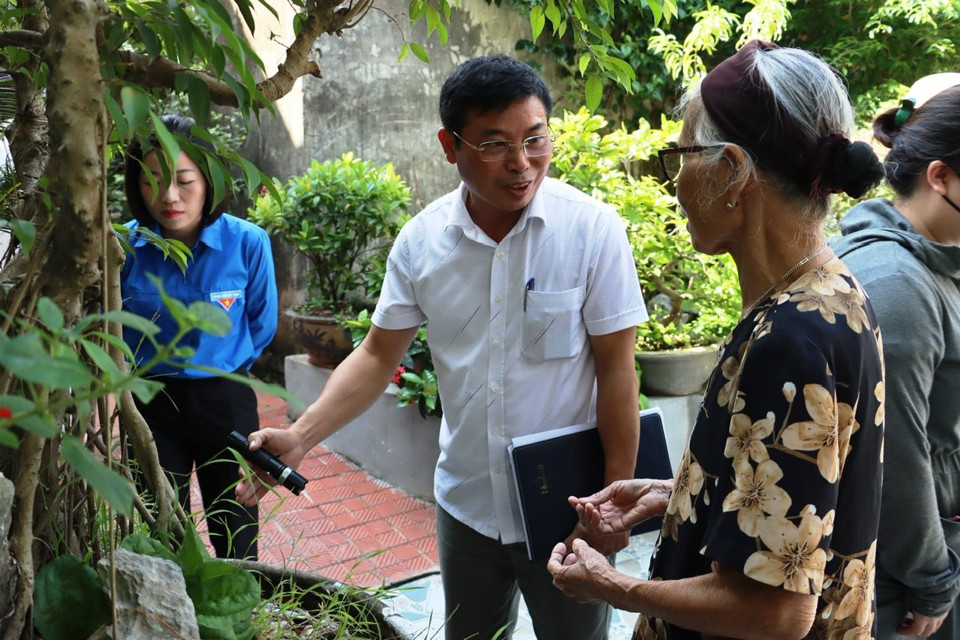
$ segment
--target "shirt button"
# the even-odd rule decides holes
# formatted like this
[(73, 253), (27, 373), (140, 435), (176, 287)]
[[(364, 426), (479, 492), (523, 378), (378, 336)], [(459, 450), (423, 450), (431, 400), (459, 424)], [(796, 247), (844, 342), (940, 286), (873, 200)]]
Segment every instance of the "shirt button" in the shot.
[(503, 295), (501, 294), (497, 294), (495, 297), (495, 301), (499, 303), (503, 301)]
[(499, 386), (495, 383), (490, 386), (490, 390), (494, 393), (498, 393), (499, 391)]
[(496, 257), (500, 259), (501, 259), (504, 257), (504, 253), (502, 250), (498, 250), (496, 254)]
[(499, 338), (494, 338), (492, 341), (492, 345), (496, 347), (500, 346), (501, 342)]
[(503, 429), (500, 427), (495, 427), (493, 431), (494, 435), (499, 436), (503, 435)]
[(498, 474), (503, 473), (503, 465), (502, 465), (497, 464), (494, 468), (494, 472)]

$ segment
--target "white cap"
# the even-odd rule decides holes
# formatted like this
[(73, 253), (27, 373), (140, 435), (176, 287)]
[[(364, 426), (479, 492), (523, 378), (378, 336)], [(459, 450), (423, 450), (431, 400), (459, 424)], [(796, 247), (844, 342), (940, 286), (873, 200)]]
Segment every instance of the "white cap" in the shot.
[(954, 72), (945, 72), (926, 76), (918, 80), (912, 85), (908, 91), (905, 99), (913, 99), (914, 109), (919, 109), (923, 104), (936, 95), (949, 88), (960, 84), (960, 73)]
[(929, 100), (947, 89), (960, 84), (960, 73), (954, 72), (944, 72), (926, 76), (916, 81), (910, 88), (901, 102), (901, 106), (896, 113), (894, 119), (894, 125), (900, 127), (908, 121), (913, 112)]

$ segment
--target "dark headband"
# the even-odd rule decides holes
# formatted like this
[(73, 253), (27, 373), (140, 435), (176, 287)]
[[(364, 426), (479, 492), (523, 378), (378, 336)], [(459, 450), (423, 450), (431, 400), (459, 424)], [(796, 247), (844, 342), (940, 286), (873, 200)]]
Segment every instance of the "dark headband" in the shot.
[(734, 55), (721, 62), (703, 79), (700, 89), (704, 107), (728, 140), (747, 150), (761, 169), (774, 172), (794, 182), (804, 194), (816, 197), (843, 191), (844, 187), (825, 177), (824, 173), (835, 157), (851, 145), (844, 133), (834, 132), (823, 137), (813, 146), (779, 107), (769, 87), (764, 81), (754, 63), (755, 56), (778, 48), (776, 44), (754, 40), (746, 44)]

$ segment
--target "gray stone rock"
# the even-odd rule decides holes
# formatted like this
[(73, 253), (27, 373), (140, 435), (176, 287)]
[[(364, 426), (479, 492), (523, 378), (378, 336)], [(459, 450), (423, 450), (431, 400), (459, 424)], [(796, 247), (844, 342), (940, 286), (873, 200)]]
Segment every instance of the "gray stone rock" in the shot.
[(4, 627), (3, 621), (12, 613), (18, 582), (18, 576), (15, 563), (9, 553), (9, 534), (12, 517), (12, 508), (14, 497), (14, 484), (0, 472), (0, 630)]
[[(199, 640), (199, 633), (194, 606), (186, 591), (186, 586), (180, 567), (171, 561), (134, 553), (121, 548), (115, 551), (116, 579), (116, 598), (118, 633), (120, 639), (157, 640), (168, 640), (172, 638), (182, 638), (186, 640)], [(98, 564), (97, 569), (109, 589), (110, 560), (106, 558)], [(112, 638), (112, 631), (108, 628), (104, 637)]]

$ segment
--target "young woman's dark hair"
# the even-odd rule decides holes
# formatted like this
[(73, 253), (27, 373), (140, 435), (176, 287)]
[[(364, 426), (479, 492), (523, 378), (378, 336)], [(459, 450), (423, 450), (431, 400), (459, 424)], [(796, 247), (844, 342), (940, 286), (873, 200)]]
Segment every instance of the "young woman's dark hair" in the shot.
[(885, 178), (900, 197), (908, 197), (912, 194), (919, 178), (933, 161), (940, 160), (960, 174), (960, 84), (942, 91), (911, 113), (906, 121), (897, 125), (898, 108), (892, 109), (878, 116), (873, 123), (873, 131), (875, 139), (890, 149), (884, 161)]
[[(140, 191), (140, 181), (143, 169), (142, 163), (145, 153), (144, 147), (136, 140), (126, 148), (124, 160), (124, 189), (129, 209), (134, 218), (143, 226), (152, 227), (155, 223), (147, 208)], [(207, 141), (191, 133), (191, 129), (197, 124), (192, 118), (174, 114), (163, 115), (161, 120), (168, 130), (177, 137), (187, 138), (193, 145), (216, 153), (215, 147)], [(229, 198), (229, 193), (225, 194), (224, 198), (218, 202), (213, 202), (213, 189), (206, 172), (202, 171), (205, 184), (204, 210), (201, 220), (201, 227), (209, 226), (223, 214), (225, 204)], [(145, 152), (149, 153), (159, 148), (159, 143), (154, 133)], [(204, 169), (203, 163), (197, 163)]]
[(469, 118), (495, 110), (503, 110), (516, 101), (535, 96), (541, 100), (549, 117), (552, 106), (552, 99), (547, 86), (535, 70), (527, 64), (504, 54), (469, 59), (455, 69), (442, 85), (439, 101), (439, 113), (444, 128), (459, 134)]

